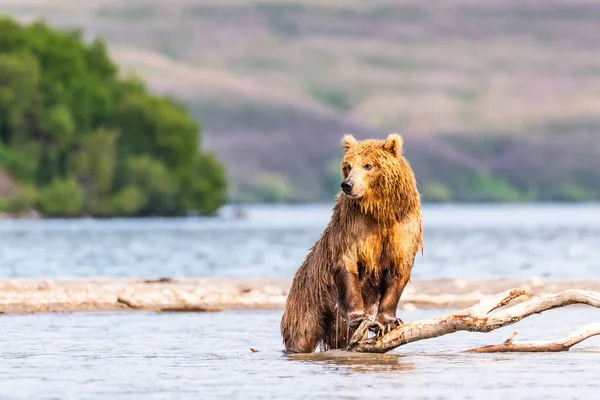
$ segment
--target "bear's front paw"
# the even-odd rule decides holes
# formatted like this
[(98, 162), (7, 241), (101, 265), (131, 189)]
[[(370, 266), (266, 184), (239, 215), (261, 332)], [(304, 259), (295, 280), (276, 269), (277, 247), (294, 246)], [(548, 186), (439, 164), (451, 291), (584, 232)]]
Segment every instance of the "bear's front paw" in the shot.
[(356, 344), (360, 342), (364, 338), (368, 337), (368, 332), (373, 328), (371, 328), (374, 324), (378, 324), (373, 316), (363, 315), (357, 325), (351, 329), (356, 329), (355, 330), (349, 342), (348, 350)]
[(348, 326), (352, 329), (354, 329), (358, 327), (367, 317), (367, 315), (363, 312), (350, 312), (347, 317), (348, 321)]
[(377, 315), (376, 322), (379, 324), (375, 325), (379, 328), (377, 332), (380, 335), (384, 335), (388, 333), (397, 327), (403, 324), (403, 321), (399, 318), (395, 318), (397, 317), (387, 314), (383, 313)]

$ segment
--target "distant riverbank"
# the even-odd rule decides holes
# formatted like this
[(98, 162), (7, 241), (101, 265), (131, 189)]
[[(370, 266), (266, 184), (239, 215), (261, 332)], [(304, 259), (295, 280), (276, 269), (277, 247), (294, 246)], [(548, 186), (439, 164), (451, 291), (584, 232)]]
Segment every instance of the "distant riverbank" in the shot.
[[(125, 311), (187, 312), (199, 312), (228, 310), (283, 309), (291, 279), (241, 279), (205, 278), (159, 279), (155, 280), (98, 278), (94, 279), (74, 279), (40, 280), (25, 279), (0, 281), (0, 314), (16, 314), (70, 312)], [(517, 287), (526, 289), (530, 295), (535, 296), (573, 288), (600, 291), (600, 279), (590, 280), (542, 279), (538, 278), (520, 279), (505, 278), (497, 279), (416, 279), (407, 287), (399, 307), (406, 310), (433, 308), (455, 308), (468, 307), (486, 296)]]

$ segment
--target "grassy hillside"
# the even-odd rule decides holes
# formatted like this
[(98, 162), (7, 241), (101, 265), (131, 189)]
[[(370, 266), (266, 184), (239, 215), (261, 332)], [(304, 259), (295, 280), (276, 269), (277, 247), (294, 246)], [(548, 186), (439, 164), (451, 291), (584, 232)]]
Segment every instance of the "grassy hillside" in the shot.
[(331, 165), (339, 154), (337, 143), (342, 133), (349, 131), (360, 137), (381, 136), (392, 130), (405, 133), (408, 152), (426, 197), (439, 200), (522, 200), (545, 199), (580, 200), (600, 197), (600, 162), (595, 154), (600, 140), (594, 133), (600, 129), (600, 55), (597, 51), (600, 3), (590, 0), (538, 0), (508, 1), (338, 0), (175, 0), (168, 2), (156, 0), (105, 0), (74, 2), (67, 0), (0, 0), (0, 10), (21, 19), (43, 17), (56, 26), (81, 27), (87, 37), (105, 36), (115, 58), (124, 67), (137, 70), (154, 89), (181, 97), (204, 125), (204, 144), (226, 161), (233, 184), (233, 196), (246, 198), (270, 196), (276, 199), (312, 200), (330, 196), (338, 179)]

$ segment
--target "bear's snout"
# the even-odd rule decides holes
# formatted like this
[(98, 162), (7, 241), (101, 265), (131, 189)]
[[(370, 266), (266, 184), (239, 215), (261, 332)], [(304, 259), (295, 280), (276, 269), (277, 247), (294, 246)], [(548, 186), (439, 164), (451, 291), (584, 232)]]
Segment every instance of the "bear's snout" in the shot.
[(353, 186), (352, 182), (344, 181), (341, 183), (341, 187), (345, 194), (351, 194)]

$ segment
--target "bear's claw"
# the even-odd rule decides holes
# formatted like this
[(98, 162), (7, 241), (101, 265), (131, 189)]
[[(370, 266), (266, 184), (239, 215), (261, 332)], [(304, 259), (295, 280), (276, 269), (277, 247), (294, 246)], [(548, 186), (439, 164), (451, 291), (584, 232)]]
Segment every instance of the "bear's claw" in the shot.
[(356, 344), (360, 342), (367, 334), (373, 324), (378, 324), (372, 316), (365, 316), (361, 320), (359, 324), (351, 338), (349, 344), (349, 348)]
[(370, 332), (377, 333), (381, 331), (385, 330), (385, 325), (375, 320), (368, 328)]
[(348, 317), (348, 326), (352, 329), (354, 329), (360, 326), (363, 322), (369, 318), (370, 317), (365, 314), (361, 313), (350, 313)]
[(405, 323), (399, 318), (394, 318), (393, 320), (389, 321), (381, 322), (377, 322), (377, 324), (371, 327), (376, 329), (369, 329), (372, 331), (376, 333), (378, 337), (383, 336), (396, 328)]
[(355, 332), (350, 340), (348, 348), (351, 348), (365, 338), (369, 331), (375, 333), (377, 337), (382, 337), (404, 323), (400, 318), (395, 318), (389, 321), (381, 322), (371, 316), (364, 315), (359, 318), (351, 319), (348, 326), (352, 329), (356, 328)]

